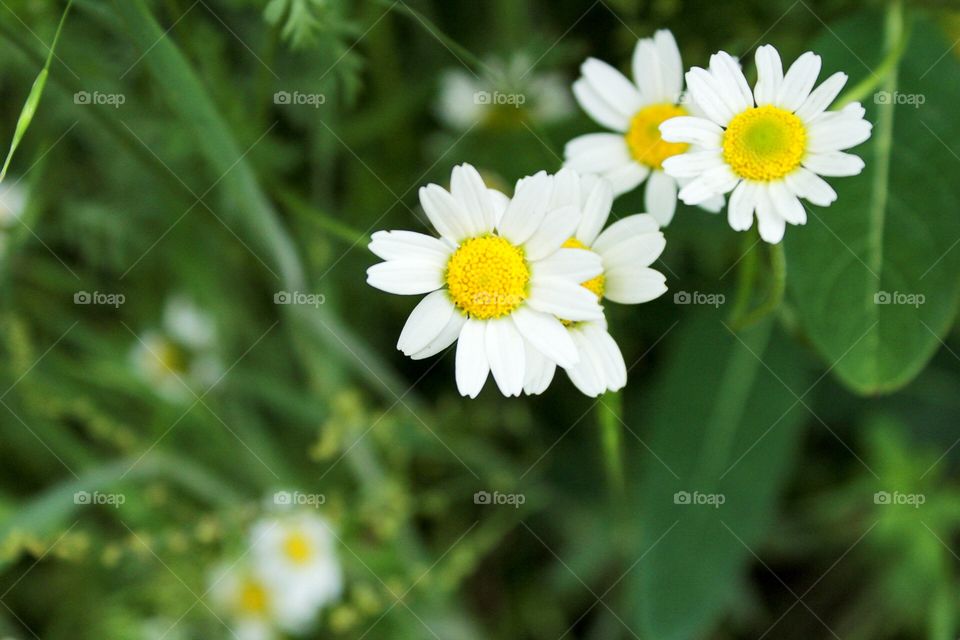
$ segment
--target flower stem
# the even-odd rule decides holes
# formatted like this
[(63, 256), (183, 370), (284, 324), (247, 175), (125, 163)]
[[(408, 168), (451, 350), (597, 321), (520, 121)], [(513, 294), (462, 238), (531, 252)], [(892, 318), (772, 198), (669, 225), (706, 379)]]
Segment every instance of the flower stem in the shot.
[(786, 261), (782, 243), (768, 245), (771, 279), (770, 290), (765, 300), (762, 304), (745, 315), (735, 320), (733, 327), (737, 332), (754, 324), (779, 308), (784, 296), (786, 284)]
[(902, 0), (894, 0), (889, 4), (887, 16), (887, 53), (877, 67), (865, 78), (842, 94), (836, 103), (836, 108), (840, 108), (850, 103), (862, 100), (873, 94), (888, 78), (898, 68), (900, 60), (905, 52), (909, 37), (909, 30), (905, 28), (904, 6)]
[(608, 392), (601, 397), (597, 405), (597, 417), (599, 425), (608, 483), (612, 495), (618, 498), (623, 494), (625, 487), (625, 480), (622, 450), (622, 397), (620, 392)]

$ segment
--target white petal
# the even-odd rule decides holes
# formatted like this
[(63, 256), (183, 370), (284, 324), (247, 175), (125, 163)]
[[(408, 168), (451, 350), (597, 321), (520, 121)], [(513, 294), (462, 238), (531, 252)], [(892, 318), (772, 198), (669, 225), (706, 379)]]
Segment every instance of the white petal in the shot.
[(624, 75), (608, 64), (595, 58), (588, 58), (581, 66), (581, 73), (603, 100), (623, 116), (630, 118), (643, 106), (644, 102), (638, 90)]
[(715, 196), (724, 194), (732, 190), (740, 180), (726, 164), (705, 173), (682, 188), (679, 194), (680, 199), (690, 205), (697, 205)]
[(529, 395), (538, 395), (544, 392), (549, 386), (555, 374), (556, 364), (548, 359), (529, 343), (525, 340), (525, 358), (526, 370), (523, 388), (524, 392)]
[(573, 92), (577, 101), (587, 114), (597, 123), (609, 129), (620, 132), (626, 132), (629, 126), (630, 118), (608, 104), (583, 77), (573, 83)]
[(421, 204), (429, 220), (443, 238), (457, 242), (475, 235), (473, 222), (458, 200), (454, 199), (452, 195), (437, 184), (431, 184), (420, 189), (419, 194)]
[(684, 142), (708, 149), (719, 149), (722, 145), (723, 128), (708, 119), (690, 116), (682, 116), (667, 120), (660, 125), (661, 135), (666, 142)]
[(476, 235), (492, 232), (495, 227), (497, 218), (493, 200), (480, 175), (474, 167), (468, 164), (464, 164), (453, 168), (451, 182), (451, 195), (460, 202), (463, 208), (472, 220), (472, 228), (477, 231)]
[(563, 366), (573, 365), (578, 359), (576, 348), (563, 324), (552, 315), (524, 307), (520, 307), (509, 316), (513, 321), (520, 333), (530, 345), (548, 359)]
[(423, 349), (409, 356), (414, 360), (421, 360), (433, 356), (447, 348), (456, 341), (467, 319), (463, 314), (457, 312), (451, 315), (447, 323), (434, 339), (429, 342)]
[(576, 235), (578, 240), (588, 246), (592, 245), (609, 217), (613, 201), (613, 191), (611, 183), (604, 178), (588, 177), (581, 181), (581, 192), (583, 199), (581, 220)]
[(534, 275), (540, 277), (565, 279), (577, 283), (581, 283), (596, 277), (602, 273), (602, 263), (599, 255), (588, 249), (562, 248), (546, 258), (531, 265)]
[(603, 177), (609, 182), (615, 196), (616, 195), (621, 195), (633, 190), (646, 179), (650, 172), (649, 168), (632, 161), (630, 164), (622, 166), (612, 171), (604, 173)]
[(604, 230), (592, 245), (594, 251), (602, 253), (610, 249), (623, 239), (639, 235), (652, 234), (658, 234), (660, 230), (659, 224), (652, 214), (634, 214), (620, 219)]
[(779, 243), (783, 238), (785, 227), (785, 221), (774, 209), (770, 196), (762, 184), (758, 190), (757, 206), (756, 211), (758, 223), (758, 230), (761, 237), (764, 241), (773, 244)]
[(378, 231), (373, 234), (369, 249), (377, 256), (385, 260), (402, 259), (420, 259), (429, 260), (438, 259), (445, 262), (452, 252), (451, 247), (439, 239), (428, 235), (409, 231), (398, 230), (394, 231)]
[(710, 69), (720, 88), (720, 97), (735, 115), (753, 106), (753, 95), (741, 69), (739, 62), (727, 53), (722, 51), (710, 56)]
[(858, 156), (840, 151), (829, 151), (831, 152), (814, 153), (808, 154), (803, 161), (803, 166), (819, 175), (831, 177), (845, 177), (859, 175), (865, 166), (863, 160)]
[(464, 324), (459, 337), (456, 355), (456, 380), (459, 392), (463, 395), (474, 398), (478, 395), (486, 380), (489, 372), (489, 366), (485, 346), (486, 330), (484, 322), (472, 319), (468, 319)]
[(571, 168), (563, 168), (553, 176), (553, 190), (551, 196), (549, 208), (553, 209), (566, 206), (574, 206), (579, 210), (581, 201), (580, 188), (580, 176), (578, 172)]
[(437, 338), (449, 322), (452, 315), (459, 315), (445, 290), (438, 290), (424, 297), (411, 313), (402, 330), (396, 347), (408, 357), (424, 349)]
[(603, 173), (635, 162), (631, 156), (624, 136), (620, 134), (606, 133), (594, 133), (580, 136), (568, 142), (564, 151), (565, 165), (582, 173)]
[(498, 229), (501, 235), (516, 245), (521, 245), (535, 233), (542, 223), (547, 211), (552, 189), (552, 178), (542, 171), (532, 176), (528, 177), (518, 181), (514, 196), (511, 200), (500, 222)]
[(831, 186), (813, 172), (802, 167), (797, 169), (785, 178), (786, 183), (791, 190), (799, 196), (818, 206), (830, 206), (837, 198), (837, 194)]
[(580, 211), (578, 206), (574, 205), (559, 207), (549, 212), (540, 226), (523, 246), (526, 257), (529, 261), (541, 260), (560, 249), (564, 242), (575, 234), (580, 221)]
[(760, 186), (758, 183), (744, 180), (734, 190), (731, 196), (728, 211), (728, 221), (732, 229), (736, 231), (745, 231), (752, 226)]
[(367, 271), (367, 282), (372, 286), (386, 292), (401, 295), (425, 294), (437, 290), (443, 286), (443, 267), (432, 261), (420, 260), (393, 260), (372, 265)]
[(681, 55), (674, 36), (669, 30), (661, 29), (654, 34), (654, 41), (658, 51), (661, 67), (661, 77), (664, 88), (663, 101), (670, 103), (678, 103), (683, 87), (683, 69)]
[(591, 343), (590, 339), (580, 330), (572, 330), (571, 333), (580, 355), (580, 360), (575, 366), (565, 368), (571, 381), (581, 392), (590, 397), (600, 396), (606, 388), (605, 374), (602, 361)]
[(811, 122), (808, 129), (809, 136), (806, 153), (811, 154), (842, 150), (858, 145), (867, 140), (871, 136), (872, 124), (865, 120), (841, 115), (840, 117), (825, 119), (821, 118)]
[(595, 354), (603, 372), (606, 391), (617, 391), (625, 386), (627, 378), (626, 366), (620, 349), (608, 332), (600, 323), (591, 323), (583, 328), (583, 333), (589, 344), (591, 349)]
[(503, 193), (491, 187), (488, 192), (492, 202), (494, 211), (495, 227), (499, 225), (500, 221), (508, 206), (511, 199)]
[(763, 106), (772, 104), (776, 101), (783, 81), (783, 72), (781, 59), (776, 49), (771, 45), (763, 45), (757, 49), (755, 56), (758, 78), (754, 91), (756, 106)]
[(622, 266), (605, 272), (605, 284), (604, 297), (614, 302), (625, 304), (635, 304), (647, 302), (658, 297), (667, 291), (664, 275), (657, 271), (648, 267), (630, 267)]
[(645, 38), (639, 40), (635, 47), (632, 59), (632, 69), (634, 80), (645, 103), (662, 103), (668, 101), (662, 75), (662, 69), (659, 58), (659, 52), (652, 38)]
[(820, 72), (821, 66), (821, 57), (811, 52), (806, 52), (795, 61), (785, 75), (777, 95), (776, 105), (791, 112), (796, 111), (808, 98)]
[(532, 308), (570, 321), (595, 320), (603, 318), (603, 311), (595, 295), (590, 291), (576, 283), (554, 278), (541, 278), (533, 277), (531, 280), (530, 295), (527, 301)]
[(723, 208), (726, 202), (725, 197), (721, 195), (717, 195), (700, 202), (697, 206), (702, 209), (711, 213), (719, 213)]
[(726, 126), (735, 113), (722, 97), (723, 89), (718, 80), (708, 71), (698, 67), (694, 67), (686, 73), (686, 79), (688, 90), (699, 107), (712, 122), (722, 126)]
[(609, 248), (605, 249), (601, 255), (605, 272), (612, 271), (622, 267), (648, 267), (659, 258), (665, 247), (665, 238), (661, 232), (636, 235), (624, 238)]
[(806, 211), (797, 197), (788, 187), (784, 182), (771, 182), (767, 187), (775, 212), (787, 222), (794, 225), (800, 225), (805, 224), (807, 220)]
[(846, 83), (848, 78), (847, 74), (840, 72), (836, 72), (821, 84), (818, 88), (813, 91), (796, 112), (796, 115), (804, 121), (808, 121), (824, 112), (836, 98)]
[(673, 218), (676, 209), (677, 199), (677, 184), (674, 178), (661, 171), (653, 171), (647, 184), (645, 194), (645, 210), (654, 216), (661, 226), (667, 226)]
[(486, 321), (486, 352), (492, 374), (501, 392), (507, 397), (518, 396), (522, 392), (525, 373), (525, 347), (521, 335), (509, 317)]
[(722, 154), (719, 148), (701, 151), (694, 151), (676, 155), (666, 159), (663, 164), (664, 171), (669, 175), (676, 178), (694, 178), (723, 164)]

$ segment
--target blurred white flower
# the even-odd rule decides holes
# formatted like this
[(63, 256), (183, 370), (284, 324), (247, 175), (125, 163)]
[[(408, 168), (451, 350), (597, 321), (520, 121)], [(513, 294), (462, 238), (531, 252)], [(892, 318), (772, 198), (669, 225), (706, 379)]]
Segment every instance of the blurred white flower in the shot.
[(732, 229), (742, 231), (751, 228), (755, 215), (760, 236), (768, 243), (780, 243), (787, 224), (805, 225), (808, 214), (800, 198), (819, 206), (828, 206), (838, 198), (834, 189), (819, 176), (837, 177), (858, 175), (864, 167), (863, 159), (844, 151), (869, 139), (873, 125), (864, 119), (865, 109), (856, 101), (838, 110), (827, 111), (847, 81), (846, 73), (836, 72), (815, 88), (821, 69), (821, 57), (811, 52), (804, 53), (784, 72), (780, 56), (773, 46), (763, 45), (756, 52), (758, 79), (752, 91), (736, 59), (722, 51), (711, 56), (709, 70), (695, 67), (686, 73), (690, 93), (702, 109), (703, 117), (687, 116), (669, 119), (659, 127), (665, 140), (675, 143), (698, 145), (699, 151), (666, 159), (664, 169), (677, 179), (689, 181), (678, 196), (688, 204), (695, 205), (732, 191), (727, 216)]
[(525, 118), (539, 124), (549, 124), (570, 116), (573, 110), (573, 104), (562, 75), (551, 72), (539, 72), (534, 69), (534, 62), (527, 54), (514, 54), (508, 61), (494, 58), (489, 59), (482, 74), (478, 76), (463, 68), (449, 69), (441, 74), (436, 109), (438, 117), (449, 127), (459, 130), (466, 130), (478, 124), (489, 126), (521, 125)]
[[(566, 241), (564, 247), (597, 254), (602, 262), (603, 271), (595, 277), (582, 282), (581, 286), (600, 298), (623, 304), (637, 304), (655, 299), (667, 291), (664, 275), (650, 267), (665, 249), (665, 239), (655, 218), (649, 214), (637, 214), (624, 217), (604, 229), (611, 212), (613, 190), (609, 182), (594, 175), (575, 176), (568, 183), (568, 188), (557, 195), (557, 203), (575, 207), (580, 213), (580, 222), (573, 236)], [(619, 390), (626, 384), (627, 372), (623, 357), (616, 343), (608, 332), (606, 319), (576, 322), (561, 318), (579, 354), (578, 362), (563, 367), (576, 387), (587, 396), (595, 397), (605, 392)], [(548, 387), (554, 375), (556, 364), (528, 347), (524, 391), (529, 394), (539, 394)]]
[(222, 374), (223, 367), (216, 352), (216, 330), (212, 318), (185, 298), (175, 297), (168, 301), (163, 314), (162, 329), (145, 332), (133, 345), (130, 356), (131, 364), (140, 377), (154, 388), (157, 394), (172, 402), (183, 402), (204, 391), (204, 387), (214, 384)]
[(283, 624), (286, 617), (282, 607), (282, 595), (275, 590), (249, 567), (241, 562), (234, 566), (223, 565), (214, 570), (211, 575), (208, 593), (214, 611), (225, 618), (224, 622), (229, 625), (232, 633), (238, 640), (272, 640), (278, 637), (281, 630), (296, 632), (301, 630), (302, 620), (296, 625)]
[(0, 183), (0, 228), (7, 229), (13, 227), (17, 219), (21, 217), (26, 207), (28, 195), (27, 190), (15, 180)]
[[(663, 121), (673, 117), (698, 112), (696, 104), (684, 99), (682, 61), (676, 41), (669, 30), (659, 30), (653, 37), (639, 40), (633, 53), (632, 68), (633, 82), (607, 63), (589, 57), (581, 66), (582, 76), (573, 84), (573, 91), (580, 105), (595, 122), (617, 133), (591, 133), (574, 138), (565, 146), (565, 165), (582, 173), (600, 174), (611, 182), (615, 195), (627, 194), (646, 180), (645, 209), (663, 226), (669, 224), (675, 214), (679, 181), (663, 171), (663, 162), (673, 156), (690, 152), (690, 145), (665, 142), (662, 138), (658, 127)], [(697, 203), (702, 207), (717, 213), (724, 203), (720, 196)]]

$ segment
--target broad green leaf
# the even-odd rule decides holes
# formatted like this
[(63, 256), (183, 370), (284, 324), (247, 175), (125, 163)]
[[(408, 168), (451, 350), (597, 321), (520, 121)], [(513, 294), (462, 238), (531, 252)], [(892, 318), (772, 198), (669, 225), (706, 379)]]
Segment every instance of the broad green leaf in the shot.
[(714, 316), (692, 322), (673, 336), (665, 373), (639, 415), (628, 414), (628, 423), (636, 423), (648, 416), (652, 422), (643, 437), (651, 452), (644, 462), (636, 514), (642, 534), (634, 549), (637, 562), (627, 575), (632, 616), (628, 621), (639, 636), (667, 640), (703, 639), (733, 598), (773, 519), (775, 504), (796, 451), (799, 430), (807, 411), (799, 401), (810, 385), (802, 353), (786, 338), (773, 332), (770, 319), (736, 336)]
[[(898, 71), (863, 103), (874, 126), (873, 139), (853, 151), (866, 161), (865, 173), (857, 177), (829, 179), (840, 197), (828, 210), (810, 206), (807, 226), (788, 230), (785, 246), (788, 265), (788, 290), (801, 326), (834, 372), (848, 387), (861, 394), (888, 392), (902, 387), (917, 375), (939, 347), (954, 318), (960, 293), (960, 247), (960, 182), (955, 178), (960, 167), (960, 123), (955, 114), (960, 100), (960, 63), (936, 26), (922, 19), (916, 23)], [(824, 58), (824, 75), (840, 69), (850, 74), (852, 86), (878, 66), (883, 54), (881, 44), (884, 21), (871, 13), (829, 29), (811, 48)]]

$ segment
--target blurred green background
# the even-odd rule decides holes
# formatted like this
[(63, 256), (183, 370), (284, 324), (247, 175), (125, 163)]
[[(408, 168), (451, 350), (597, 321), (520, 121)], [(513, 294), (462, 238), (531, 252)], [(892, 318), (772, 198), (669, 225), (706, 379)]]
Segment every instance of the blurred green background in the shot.
[[(4, 183), (27, 189), (25, 211), (5, 223), (0, 271), (0, 638), (234, 638), (204, 601), (210, 567), (242, 551), (242, 537), (277, 489), (324, 495), (321, 513), (336, 525), (345, 579), (344, 597), (323, 610), (308, 638), (548, 639), (955, 638), (960, 634), (960, 447), (960, 342), (954, 327), (960, 288), (960, 120), (959, 8), (955, 2), (754, 1), (530, 0), (77, 0), (63, 30), (42, 102)], [(451, 352), (421, 363), (404, 359), (394, 346), (413, 299), (380, 294), (364, 284), (369, 233), (378, 229), (427, 229), (415, 192), (428, 181), (447, 185), (451, 166), (467, 160), (505, 191), (524, 174), (560, 168), (565, 141), (598, 128), (572, 103), (568, 88), (586, 55), (627, 70), (634, 43), (659, 28), (673, 29), (688, 67), (723, 49), (741, 57), (752, 81), (755, 46), (774, 43), (788, 63), (809, 48), (824, 56), (824, 74), (846, 70), (876, 126), (872, 140), (855, 151), (868, 162), (863, 176), (833, 181), (840, 201), (786, 234), (786, 298), (748, 329), (730, 326), (734, 304), (761, 309), (772, 291), (768, 254), (752, 233), (736, 235), (720, 217), (680, 205), (659, 264), (671, 292), (642, 308), (610, 305), (608, 318), (631, 372), (623, 394), (594, 401), (580, 395), (562, 375), (542, 398), (503, 399), (490, 383), (476, 402), (456, 395)], [(9, 141), (65, 5), (47, 0), (1, 0), (0, 19), (0, 140)], [(524, 106), (479, 110), (447, 93), (463, 77), (479, 86), (528, 96)], [(622, 449), (627, 486), (610, 484), (604, 451)], [(615, 201), (616, 217), (641, 211), (641, 190)], [(521, 505), (475, 503), (482, 491), (523, 496)], [(83, 504), (76, 492), (124, 497), (120, 504)], [(722, 496), (720, 505), (684, 504), (683, 494)], [(709, 295), (720, 304), (682, 304), (681, 292)], [(924, 96), (921, 102), (875, 99), (876, 94)], [(176, 376), (143, 357), (146, 344)]]

